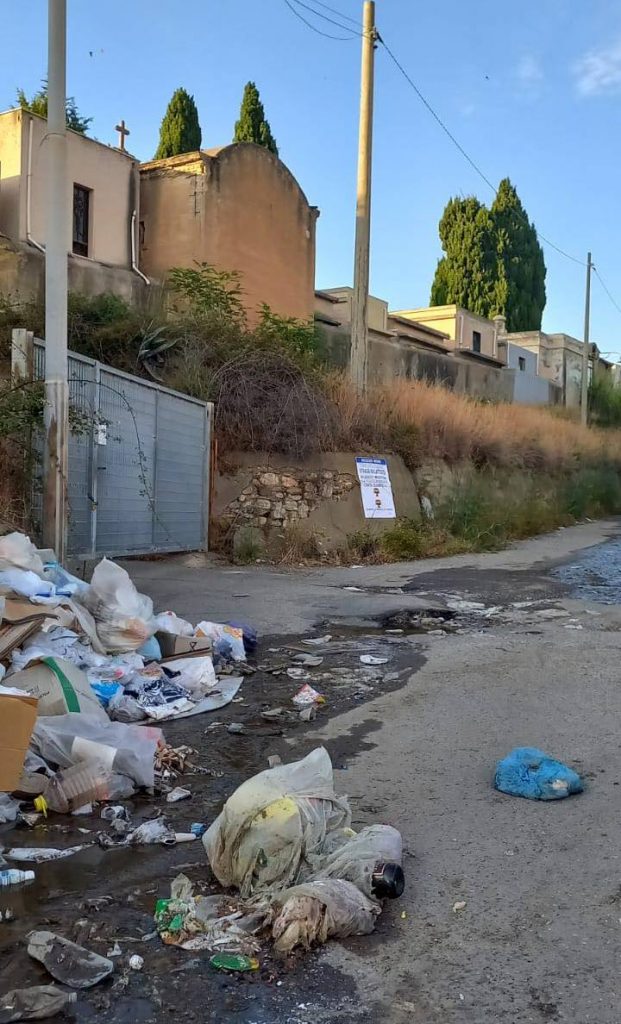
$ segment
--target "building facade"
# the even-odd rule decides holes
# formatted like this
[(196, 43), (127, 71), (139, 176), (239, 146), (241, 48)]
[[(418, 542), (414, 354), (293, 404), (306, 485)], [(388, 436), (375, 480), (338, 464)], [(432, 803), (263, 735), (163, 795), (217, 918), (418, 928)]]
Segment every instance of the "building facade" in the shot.
[(299, 184), (281, 160), (266, 149), (252, 143), (238, 143), (213, 150), (196, 152), (143, 164), (140, 169), (141, 185), (140, 243), (141, 264), (148, 274), (164, 280), (172, 267), (190, 267), (204, 261), (224, 271), (239, 272), (243, 301), (250, 323), (256, 323), (263, 302), (279, 315), (311, 321), (314, 311), (315, 227), (318, 211), (309, 204)]
[(443, 333), (449, 338), (450, 348), (464, 352), (470, 352), (493, 359), (498, 359), (498, 328), (494, 322), (474, 314), (456, 305), (439, 306), (397, 311), (394, 315), (425, 325)]
[[(66, 244), (69, 257), (69, 288), (91, 294), (112, 291), (134, 302), (147, 286), (137, 267), (136, 259), (139, 212), (139, 164), (130, 154), (69, 130), (67, 136), (67, 199), (71, 216), (67, 228)], [(46, 238), (47, 174), (46, 119), (17, 108), (0, 115), (0, 237), (0, 291), (32, 299), (43, 298), (44, 253)]]

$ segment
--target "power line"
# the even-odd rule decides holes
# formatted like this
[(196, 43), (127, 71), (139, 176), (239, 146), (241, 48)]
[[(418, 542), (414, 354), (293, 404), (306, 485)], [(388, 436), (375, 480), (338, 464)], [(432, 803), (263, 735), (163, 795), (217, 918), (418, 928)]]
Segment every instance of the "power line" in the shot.
[[(378, 33), (378, 38), (391, 59), (426, 108), (458, 150), (488, 187), (497, 195), (497, 189), (474, 160), (458, 141), (404, 68), (383, 38)], [(584, 261), (573, 256), (552, 242), (535, 229), (538, 238), (545, 244), (569, 260), (584, 267)]]
[(615, 299), (607, 286), (601, 276), (596, 266), (593, 266), (593, 270), (595, 274), (598, 278), (603, 289), (607, 295), (609, 299), (617, 311), (621, 314), (621, 306)]
[(305, 24), (309, 28), (314, 32), (323, 37), (326, 38), (337, 41), (350, 41), (355, 37), (351, 36), (345, 37), (332, 35), (317, 28), (298, 11), (294, 7), (288, 0), (284, 0), (284, 2), (291, 12)]
[(315, 5), (319, 6), (345, 20), (350, 22), (358, 27), (361, 25), (359, 19), (355, 19), (319, 0), (314, 0)]
[[(362, 33), (328, 17), (300, 0), (285, 0), (286, 4), (307, 26), (317, 33), (326, 37), (340, 41), (347, 41), (351, 39), (356, 35), (361, 36)], [(317, 17), (327, 22), (336, 26), (342, 30), (352, 34), (346, 37), (335, 36), (320, 30), (303, 16), (297, 8), (302, 7)], [(292, 2), (296, 4), (296, 8), (292, 6)]]

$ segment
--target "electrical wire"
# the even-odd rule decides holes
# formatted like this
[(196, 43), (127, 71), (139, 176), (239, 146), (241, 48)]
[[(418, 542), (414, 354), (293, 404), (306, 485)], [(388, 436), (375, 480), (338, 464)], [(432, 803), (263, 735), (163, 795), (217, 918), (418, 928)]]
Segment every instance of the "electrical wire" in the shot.
[(292, 0), (296, 5), (305, 9), (313, 14), (317, 17), (322, 19), (327, 22), (353, 34), (355, 34), (360, 37), (364, 34), (359, 26), (355, 29), (342, 24), (342, 23), (331, 18), (312, 7), (303, 0)]
[(596, 266), (592, 266), (593, 271), (598, 278), (603, 289), (611, 302), (617, 311), (621, 314), (621, 306), (615, 299), (607, 286), (601, 276)]
[[(344, 36), (337, 36), (326, 32), (316, 27), (297, 10), (289, 0), (284, 0), (284, 2), (291, 12), (310, 29), (317, 34), (323, 37), (336, 41), (352, 41), (354, 37), (353, 35), (342, 37)], [(347, 31), (352, 31), (343, 26), (340, 27)]]
[(313, 0), (314, 4), (321, 7), (335, 15), (359, 27), (360, 23), (359, 19), (353, 18), (323, 2), (320, 0)]
[[(474, 160), (458, 141), (407, 72), (380, 34), (378, 34), (378, 39), (395, 65), (409, 84), (423, 104), (461, 154), (490, 189), (497, 195), (497, 189)], [(538, 238), (545, 244), (567, 259), (581, 266), (585, 266), (585, 262), (568, 253), (552, 242), (535, 229)]]

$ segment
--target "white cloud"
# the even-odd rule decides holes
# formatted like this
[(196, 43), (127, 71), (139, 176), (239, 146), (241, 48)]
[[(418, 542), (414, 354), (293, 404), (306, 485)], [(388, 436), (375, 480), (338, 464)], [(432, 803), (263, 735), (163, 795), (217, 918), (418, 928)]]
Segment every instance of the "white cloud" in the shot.
[(518, 63), (516, 71), (517, 77), (520, 83), (527, 88), (534, 88), (544, 79), (544, 73), (539, 61), (533, 54), (527, 54), (522, 57)]
[(573, 69), (578, 92), (585, 97), (621, 91), (621, 37), (609, 46), (589, 51), (574, 64)]

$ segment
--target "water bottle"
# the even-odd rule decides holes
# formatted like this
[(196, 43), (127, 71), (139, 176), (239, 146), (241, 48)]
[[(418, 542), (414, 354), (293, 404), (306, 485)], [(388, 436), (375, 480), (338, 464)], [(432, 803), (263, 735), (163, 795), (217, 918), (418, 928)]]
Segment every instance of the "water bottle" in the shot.
[(58, 771), (50, 781), (44, 793), (45, 799), (49, 808), (59, 813), (65, 813), (76, 810), (95, 801), (107, 800), (110, 780), (110, 771), (97, 763), (81, 762), (70, 768)]
[(0, 871), (0, 887), (10, 886), (8, 885), (18, 884), (34, 880), (35, 876), (35, 872), (31, 870), (26, 870), (24, 871), (12, 868)]

